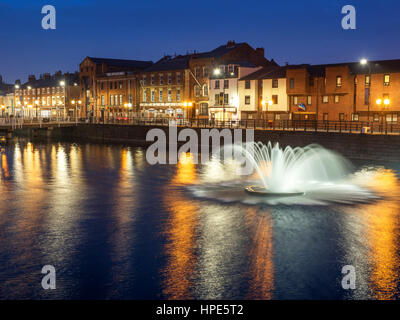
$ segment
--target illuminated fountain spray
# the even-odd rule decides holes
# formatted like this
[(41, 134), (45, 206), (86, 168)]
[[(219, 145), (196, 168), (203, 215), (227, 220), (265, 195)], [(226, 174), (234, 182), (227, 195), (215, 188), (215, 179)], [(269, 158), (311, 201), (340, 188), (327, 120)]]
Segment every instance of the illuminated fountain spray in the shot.
[(291, 194), (296, 195), (304, 193), (311, 189), (315, 189), (316, 185), (321, 185), (333, 183), (339, 181), (349, 174), (351, 166), (348, 161), (339, 155), (320, 146), (316, 145), (311, 145), (303, 148), (299, 147), (293, 148), (289, 146), (284, 149), (280, 148), (278, 144), (272, 145), (272, 143), (264, 144), (258, 142), (243, 147), (239, 146), (233, 146), (235, 152), (242, 152), (247, 160), (251, 163), (259, 180), (261, 186), (251, 187), (248, 191), (253, 191), (271, 194)]

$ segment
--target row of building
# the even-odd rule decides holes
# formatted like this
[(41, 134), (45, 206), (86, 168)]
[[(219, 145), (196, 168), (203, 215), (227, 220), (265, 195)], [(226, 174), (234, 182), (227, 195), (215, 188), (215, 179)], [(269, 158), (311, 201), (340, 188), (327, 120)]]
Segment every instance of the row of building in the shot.
[(290, 65), (280, 66), (273, 60), (266, 59), (263, 48), (252, 48), (249, 44), (231, 41), (208, 52), (194, 52), (183, 55), (164, 56), (158, 62), (87, 57), (81, 62), (77, 74), (44, 74), (37, 79), (31, 75), (25, 84), (17, 81), (14, 86), (5, 85), (8, 96), (13, 94), (12, 106), (6, 106), (0, 102), (3, 112), (15, 115), (19, 114), (47, 117), (57, 115), (71, 117), (106, 119), (131, 117), (160, 118), (197, 118), (221, 120), (267, 119), (271, 121), (297, 119), (348, 121), (383, 121), (397, 123), (400, 112), (400, 60), (371, 61), (363, 60), (358, 62), (318, 65)]

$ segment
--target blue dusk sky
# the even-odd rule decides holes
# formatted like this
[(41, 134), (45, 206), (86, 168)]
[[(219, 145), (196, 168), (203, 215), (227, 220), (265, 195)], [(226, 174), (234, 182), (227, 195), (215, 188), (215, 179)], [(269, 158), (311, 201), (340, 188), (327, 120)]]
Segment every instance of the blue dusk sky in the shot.
[[(13, 83), (17, 78), (26, 81), (27, 75), (48, 72), (77, 70), (80, 62), (87, 56), (149, 60), (156, 61), (165, 54), (185, 53), (189, 50), (206, 51), (232, 40), (249, 43), (252, 47), (264, 47), (267, 59), (273, 58), (279, 63), (308, 63), (312, 64), (357, 61), (364, 56), (370, 59), (400, 59), (400, 0), (305, 0), (301, 1), (285, 0), (274, 1), (236, 0), (225, 1), (155, 0), (139, 1), (107, 0), (53, 0), (0, 0), (0, 73), (6, 81)], [(341, 26), (341, 8), (348, 4), (355, 6), (357, 15), (357, 30), (343, 30)], [(56, 8), (56, 30), (41, 29), (42, 7), (49, 4)]]

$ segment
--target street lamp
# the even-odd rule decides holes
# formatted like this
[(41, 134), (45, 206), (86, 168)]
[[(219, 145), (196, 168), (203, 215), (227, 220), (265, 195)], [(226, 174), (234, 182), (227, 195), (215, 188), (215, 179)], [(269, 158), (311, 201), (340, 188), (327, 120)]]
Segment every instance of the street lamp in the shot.
[[(363, 66), (367, 65), (368, 67), (369, 72), (368, 74), (370, 78), (369, 85), (370, 87), (371, 85), (371, 66), (369, 62), (366, 58), (364, 58), (360, 60), (360, 64)], [(368, 124), (369, 126), (370, 118), (370, 90), (369, 88), (368, 95)]]
[(63, 79), (61, 82), (60, 80), (60, 84), (59, 82), (60, 85), (64, 90), (63, 89), (64, 93), (64, 109), (63, 113), (64, 119), (65, 120), (66, 104), (66, 89), (65, 82)]
[(79, 104), (79, 109), (80, 111), (80, 106), (82, 102), (81, 100), (75, 101), (76, 100), (72, 100), (71, 102), (75, 108), (75, 114), (76, 126), (78, 122), (78, 106)]

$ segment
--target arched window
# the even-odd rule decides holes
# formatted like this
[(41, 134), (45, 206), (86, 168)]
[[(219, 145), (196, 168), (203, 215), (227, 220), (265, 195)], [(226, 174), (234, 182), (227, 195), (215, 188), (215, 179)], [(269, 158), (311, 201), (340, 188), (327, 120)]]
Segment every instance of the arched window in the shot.
[(205, 84), (203, 86), (203, 96), (208, 96), (208, 86), (209, 85)]
[(201, 89), (199, 85), (195, 85), (194, 89), (195, 93), (195, 96), (198, 97), (200, 96), (200, 89)]

